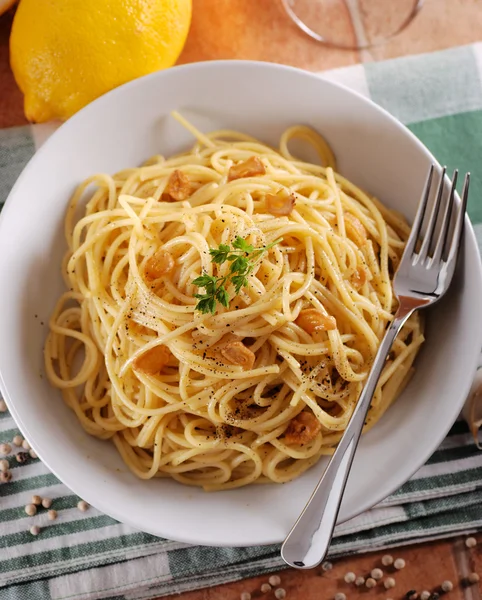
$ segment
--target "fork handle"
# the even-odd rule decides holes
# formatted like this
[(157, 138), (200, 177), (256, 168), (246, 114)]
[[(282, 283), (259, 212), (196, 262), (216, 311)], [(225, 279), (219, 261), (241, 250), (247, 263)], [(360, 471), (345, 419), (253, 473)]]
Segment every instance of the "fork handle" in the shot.
[(286, 538), (281, 549), (281, 556), (288, 565), (300, 569), (310, 569), (321, 563), (327, 554), (332, 537), (347, 480), (368, 410), (380, 376), (393, 343), (400, 330), (413, 311), (413, 307), (405, 308), (401, 305), (393, 320), (387, 330), (377, 353), (367, 380), (348, 425), (331, 459), (307, 504)]

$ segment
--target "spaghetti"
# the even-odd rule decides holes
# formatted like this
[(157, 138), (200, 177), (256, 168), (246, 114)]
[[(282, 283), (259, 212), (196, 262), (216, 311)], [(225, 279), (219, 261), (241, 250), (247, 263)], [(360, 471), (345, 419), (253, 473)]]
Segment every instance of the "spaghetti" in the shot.
[[(209, 490), (228, 489), (256, 482), (286, 482), (300, 475), (324, 454), (332, 453), (350, 419), (386, 327), (397, 307), (391, 283), (410, 230), (404, 220), (335, 172), (335, 159), (327, 143), (313, 131), (300, 125), (284, 131), (277, 151), (242, 133), (224, 130), (203, 135), (177, 113), (173, 115), (198, 138), (192, 150), (168, 159), (156, 155), (144, 165), (113, 175), (95, 175), (80, 185), (71, 200), (64, 223), (68, 249), (62, 268), (68, 290), (61, 296), (52, 314), (45, 350), (46, 373), (89, 434), (113, 441), (127, 466), (140, 478), (168, 477)], [(374, 395), (365, 430), (375, 425), (406, 384), (423, 337), (419, 314), (413, 315), (397, 338)], [(235, 240), (263, 250), (238, 294), (227, 276), (231, 263), (213, 263), (212, 248), (232, 247)], [(203, 275), (227, 280), (225, 305), (218, 303), (213, 313), (198, 311), (196, 295), (203, 290), (192, 282)], [(298, 137), (313, 145), (323, 167), (301, 161), (290, 155), (289, 142)]]

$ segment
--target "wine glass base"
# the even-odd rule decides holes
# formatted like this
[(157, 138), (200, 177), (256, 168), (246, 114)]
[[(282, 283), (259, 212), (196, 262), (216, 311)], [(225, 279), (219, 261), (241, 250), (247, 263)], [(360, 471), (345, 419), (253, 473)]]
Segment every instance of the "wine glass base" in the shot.
[(356, 50), (369, 48), (383, 43), (404, 30), (412, 21), (423, 6), (424, 0), (356, 0), (281, 0), (286, 12), (297, 27), (303, 31), (313, 39), (326, 45), (344, 49)]

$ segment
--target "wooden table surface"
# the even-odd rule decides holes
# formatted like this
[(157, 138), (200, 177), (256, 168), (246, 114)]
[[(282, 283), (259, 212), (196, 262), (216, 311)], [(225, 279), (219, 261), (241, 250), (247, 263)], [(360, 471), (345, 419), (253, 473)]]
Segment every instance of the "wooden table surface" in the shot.
[[(327, 48), (310, 39), (293, 25), (284, 12), (280, 0), (193, 0), (193, 22), (187, 43), (179, 62), (192, 62), (202, 60), (239, 58), (283, 63), (312, 70), (321, 70), (418, 53), (433, 51), (482, 40), (482, 0), (427, 0), (421, 12), (407, 29), (385, 44), (372, 49), (359, 52)], [(392, 576), (396, 582), (396, 587), (388, 591), (380, 584), (371, 590), (344, 583), (343, 576), (350, 571), (366, 577), (373, 568), (380, 567), (383, 553), (378, 552), (334, 561), (332, 570), (324, 572), (321, 568), (306, 572), (287, 570), (279, 572), (282, 588), (286, 590), (286, 600), (328, 600), (341, 591), (349, 599), (362, 595), (368, 600), (403, 599), (410, 590), (438, 591), (443, 580), (451, 580), (454, 585), (453, 591), (445, 595), (446, 600), (481, 600), (480, 585), (467, 586), (464, 581), (470, 572), (477, 571), (482, 575), (482, 534), (478, 546), (472, 549), (466, 547), (463, 538), (457, 537), (429, 544), (403, 547), (389, 551), (393, 556), (405, 558), (406, 568), (395, 572), (383, 567), (386, 576)], [(8, 40), (13, 10), (0, 17), (0, 128), (24, 124), (22, 96), (16, 86), (9, 67)], [(263, 576), (210, 589), (168, 597), (184, 600), (238, 600), (242, 592), (250, 592), (253, 598), (268, 600), (275, 598), (274, 590), (264, 594), (259, 590), (269, 577)], [(386, 4), (387, 10), (396, 10), (398, 0), (369, 0)], [(340, 13), (340, 19), (348, 17)]]

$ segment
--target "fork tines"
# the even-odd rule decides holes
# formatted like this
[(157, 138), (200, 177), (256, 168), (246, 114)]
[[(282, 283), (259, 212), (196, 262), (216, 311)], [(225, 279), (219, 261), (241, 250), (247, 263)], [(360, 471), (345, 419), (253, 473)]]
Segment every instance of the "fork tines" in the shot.
[[(470, 173), (466, 173), (463, 187), (460, 210), (454, 211), (455, 196), (458, 172), (455, 168), (451, 181), (446, 174), (446, 167), (444, 166), (438, 176), (438, 184), (434, 192), (432, 183), (437, 169), (432, 163), (425, 185), (422, 197), (407, 245), (406, 252), (412, 252), (416, 263), (425, 263), (428, 259), (431, 264), (448, 261), (457, 249), (460, 242), (466, 210), (470, 177)], [(448, 234), (452, 229), (452, 235)]]

